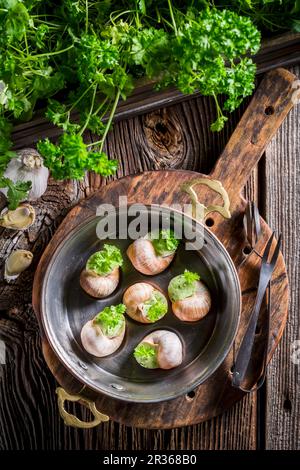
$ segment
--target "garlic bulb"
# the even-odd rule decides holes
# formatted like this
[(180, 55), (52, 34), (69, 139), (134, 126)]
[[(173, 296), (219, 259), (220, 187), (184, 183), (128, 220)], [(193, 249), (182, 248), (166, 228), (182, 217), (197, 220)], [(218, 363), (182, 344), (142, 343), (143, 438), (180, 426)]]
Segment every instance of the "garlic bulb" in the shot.
[(127, 255), (132, 263), (136, 270), (146, 275), (155, 275), (165, 270), (170, 264), (175, 256), (175, 252), (167, 256), (161, 256), (156, 254), (155, 249), (151, 241), (147, 239), (142, 238), (134, 241), (127, 249)]
[(25, 230), (31, 226), (35, 221), (35, 210), (31, 205), (27, 204), (22, 204), (14, 210), (6, 210), (0, 214), (0, 226), (10, 229), (15, 230)]
[(4, 276), (7, 281), (14, 280), (25, 270), (29, 267), (32, 262), (33, 258), (33, 254), (29, 251), (20, 249), (12, 252), (6, 260), (5, 265), (5, 271)]
[(104, 357), (113, 353), (119, 348), (124, 338), (126, 326), (125, 319), (123, 314), (127, 308), (122, 304), (115, 306), (105, 307), (94, 319), (87, 322), (83, 327), (81, 333), (81, 339), (83, 347), (91, 354), (97, 357)]
[(172, 302), (172, 308), (173, 312), (180, 320), (185, 321), (191, 322), (196, 321), (201, 319), (209, 312), (211, 305), (211, 297), (210, 293), (208, 289), (202, 281), (196, 281), (196, 289), (195, 293), (191, 296)]
[(148, 283), (136, 283), (130, 286), (125, 292), (123, 298), (123, 302), (126, 307), (126, 313), (133, 319), (142, 323), (153, 323), (161, 319), (168, 311), (168, 302), (166, 298), (159, 289)]
[(116, 288), (119, 282), (119, 278), (120, 276), (119, 272), (119, 268), (115, 268), (110, 274), (101, 276), (91, 271), (85, 269), (81, 272), (80, 279), (80, 285), (87, 293), (93, 297), (98, 298), (102, 298), (107, 296), (111, 294)]
[(146, 336), (138, 346), (134, 349), (134, 356), (138, 363), (143, 367), (151, 369), (155, 369), (159, 368), (164, 369), (170, 369), (176, 367), (182, 363), (183, 357), (183, 349), (182, 342), (176, 334), (167, 330), (157, 330)]
[[(46, 190), (48, 181), (49, 171), (43, 164), (43, 159), (39, 153), (34, 149), (26, 148), (17, 152), (17, 156), (11, 159), (6, 169), (4, 176), (8, 178), (15, 183), (18, 181), (31, 181), (32, 185), (28, 198), (32, 200), (36, 199), (42, 196)], [(6, 196), (7, 188), (1, 190)]]

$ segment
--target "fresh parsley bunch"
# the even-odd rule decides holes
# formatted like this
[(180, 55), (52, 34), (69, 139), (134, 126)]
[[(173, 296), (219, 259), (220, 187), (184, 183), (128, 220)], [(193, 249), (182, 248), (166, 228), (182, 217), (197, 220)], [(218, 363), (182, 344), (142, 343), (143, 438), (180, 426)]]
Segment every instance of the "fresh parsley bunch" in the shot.
[[(246, 96), (252, 93), (254, 81), (255, 67), (249, 56), (259, 50), (260, 34), (255, 24), (261, 25), (259, 18), (265, 17), (264, 29), (268, 23), (268, 13), (272, 12), (272, 23), (275, 24), (276, 7), (279, 12), (277, 19), (280, 23), (281, 13), (285, 19), (285, 29), (289, 23), (286, 17), (290, 15), (295, 25), (299, 19), (299, 1), (261, 0), (241, 0), (237, 2), (198, 0), (163, 0), (159, 2), (139, 0), (102, 0), (98, 2), (87, 0), (53, 2), (49, 0), (0, 0), (0, 177), (4, 171), (9, 160), (14, 157), (10, 136), (13, 123), (29, 120), (36, 109), (46, 107), (46, 117), (61, 130), (62, 134), (56, 143), (44, 139), (38, 143), (38, 149), (53, 177), (60, 180), (72, 178), (81, 179), (86, 171), (93, 171), (107, 177), (116, 171), (117, 162), (108, 158), (104, 151), (104, 146), (119, 100), (125, 100), (133, 89), (135, 79), (141, 77), (154, 78), (158, 88), (174, 85), (184, 93), (191, 93), (197, 90), (216, 99), (216, 120), (211, 126), (211, 130), (221, 130), (227, 119), (226, 113), (234, 110)], [(85, 132), (90, 132), (98, 136), (87, 146), (84, 141)], [(226, 100), (222, 109), (218, 100), (220, 94), (225, 95)]]

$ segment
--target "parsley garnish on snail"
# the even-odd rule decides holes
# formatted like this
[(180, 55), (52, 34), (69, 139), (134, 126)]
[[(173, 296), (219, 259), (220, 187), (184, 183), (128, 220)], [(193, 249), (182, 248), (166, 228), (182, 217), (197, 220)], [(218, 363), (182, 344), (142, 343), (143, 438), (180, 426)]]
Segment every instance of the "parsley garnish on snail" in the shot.
[(102, 298), (111, 294), (116, 288), (119, 282), (120, 273), (119, 272), (119, 267), (123, 265), (123, 260), (121, 252), (117, 246), (105, 244), (102, 250), (95, 253), (88, 259), (85, 269), (81, 272), (80, 279), (80, 285), (90, 296), (97, 298)]
[(168, 301), (161, 291), (150, 284), (141, 282), (142, 283), (135, 283), (126, 290), (123, 297), (123, 302), (126, 306), (126, 313), (133, 319), (142, 323), (153, 323), (161, 319), (168, 311)]
[(101, 312), (96, 315), (94, 319), (87, 322), (83, 327), (81, 331), (81, 338), (82, 344), (86, 351), (97, 357), (104, 357), (109, 355), (116, 351), (120, 346), (123, 340), (125, 333), (125, 326), (126, 328), (124, 313), (126, 309), (125, 305), (120, 304), (116, 306), (105, 307)]
[(196, 273), (185, 270), (184, 273), (173, 278), (170, 282), (168, 287), (168, 291), (172, 304), (172, 308), (173, 312), (180, 320), (193, 322), (201, 319), (209, 312), (211, 305), (211, 296), (209, 291), (203, 282), (200, 281), (200, 276)]
[(181, 341), (175, 333), (167, 330), (157, 330), (146, 336), (138, 346), (134, 349), (134, 356), (136, 360), (142, 367), (150, 369), (155, 369), (159, 368), (164, 369), (170, 369), (176, 367), (182, 363), (183, 357), (183, 349)]
[(161, 230), (158, 232), (153, 234), (149, 233), (146, 237), (134, 241), (127, 249), (127, 254), (135, 269), (145, 275), (155, 275), (160, 273), (168, 267), (172, 261), (175, 255), (175, 253), (180, 241), (175, 236), (173, 230)]

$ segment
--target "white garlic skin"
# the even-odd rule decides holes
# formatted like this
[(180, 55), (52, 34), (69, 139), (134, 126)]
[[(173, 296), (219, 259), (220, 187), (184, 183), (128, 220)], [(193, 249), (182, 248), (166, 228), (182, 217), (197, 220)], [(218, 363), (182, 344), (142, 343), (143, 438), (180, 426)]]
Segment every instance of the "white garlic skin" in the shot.
[(164, 369), (170, 369), (174, 368), (178, 366), (182, 363), (183, 359), (183, 348), (182, 343), (178, 336), (173, 332), (166, 330), (158, 330), (151, 333), (145, 337), (142, 341), (142, 343), (147, 343), (152, 344), (158, 346), (157, 353), (157, 361), (159, 368)]
[[(31, 181), (32, 187), (30, 191), (29, 190), (28, 200), (35, 200), (42, 196), (46, 192), (49, 174), (49, 170), (43, 164), (43, 159), (39, 153), (34, 149), (26, 148), (17, 152), (17, 156), (11, 159), (3, 175), (15, 183), (18, 181)], [(0, 190), (7, 196), (7, 188)]]
[(210, 293), (208, 289), (204, 283), (200, 281), (196, 281), (197, 285), (195, 294), (182, 300), (172, 302), (172, 308), (173, 312), (179, 319), (183, 321), (192, 322), (197, 321), (203, 318), (209, 311), (211, 307), (211, 297)]
[(11, 253), (6, 260), (5, 265), (5, 269), (4, 276), (6, 281), (14, 280), (24, 271), (31, 265), (33, 258), (33, 254), (29, 251), (19, 249), (21, 250), (16, 250)]
[(99, 357), (104, 357), (109, 355), (115, 352), (120, 346), (123, 340), (125, 333), (125, 322), (121, 333), (117, 336), (111, 338), (103, 334), (101, 327), (99, 325), (95, 324), (93, 320), (89, 320), (83, 327), (81, 333), (81, 341), (83, 346), (86, 351), (94, 356)]
[(136, 240), (128, 247), (127, 251), (127, 255), (132, 263), (136, 270), (146, 275), (155, 275), (160, 273), (164, 271), (170, 264), (175, 256), (175, 252), (167, 256), (158, 256), (156, 253), (152, 243), (150, 240), (141, 238), (141, 239)]
[(118, 266), (110, 274), (101, 276), (91, 271), (85, 269), (81, 272), (80, 279), (80, 285), (87, 293), (93, 297), (98, 298), (103, 298), (109, 295), (117, 288), (119, 281), (120, 275)]

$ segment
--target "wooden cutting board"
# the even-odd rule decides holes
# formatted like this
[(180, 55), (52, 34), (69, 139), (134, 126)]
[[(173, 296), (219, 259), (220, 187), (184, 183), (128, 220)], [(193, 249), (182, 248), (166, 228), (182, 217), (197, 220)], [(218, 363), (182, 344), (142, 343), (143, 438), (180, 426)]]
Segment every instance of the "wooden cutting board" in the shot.
[[(295, 92), (293, 86), (297, 77), (283, 69), (277, 69), (268, 73), (261, 83), (250, 104), (210, 175), (201, 175), (195, 172), (179, 170), (146, 172), (139, 175), (126, 177), (111, 183), (72, 209), (58, 229), (43, 255), (36, 272), (33, 290), (33, 304), (37, 317), (41, 320), (41, 289), (46, 268), (56, 249), (70, 231), (90, 217), (96, 215), (96, 208), (103, 203), (111, 203), (117, 206), (119, 196), (127, 196), (129, 204), (136, 202), (169, 206), (175, 203), (181, 204), (190, 202), (190, 195), (183, 190), (184, 183), (190, 184), (201, 177), (201, 184), (195, 184), (194, 189), (200, 202), (206, 206), (224, 204), (220, 196), (204, 183), (213, 180), (219, 182), (226, 191), (230, 202), (231, 218), (224, 218), (219, 212), (213, 211), (207, 215), (205, 222), (209, 228), (225, 246), (237, 267), (242, 291), (242, 312), (240, 326), (232, 349), (219, 369), (203, 384), (189, 394), (171, 401), (154, 404), (139, 404), (125, 403), (94, 392), (86, 388), (65, 369), (52, 351), (41, 327), (44, 356), (49, 367), (60, 385), (68, 392), (92, 400), (99, 411), (109, 416), (109, 418), (127, 425), (146, 428), (170, 428), (193, 424), (209, 419), (224, 411), (243, 396), (242, 392), (231, 387), (231, 369), (234, 362), (234, 356), (244, 335), (255, 299), (260, 265), (260, 257), (254, 253), (247, 255), (247, 243), (243, 227), (243, 216), (247, 203), (241, 196), (241, 192), (252, 170), (258, 162), (268, 143), (294, 104)], [(282, 335), (287, 318), (288, 302), (288, 281), (284, 260), (280, 254), (272, 280), (271, 294), (272, 298), (271, 331), (268, 353), (269, 361)], [(254, 353), (250, 364), (247, 385), (251, 386), (255, 384), (261, 374), (263, 350), (266, 338), (266, 310), (265, 305), (261, 312), (260, 320), (257, 330)], [(262, 219), (262, 236), (256, 248), (257, 253), (261, 254), (272, 231)]]

